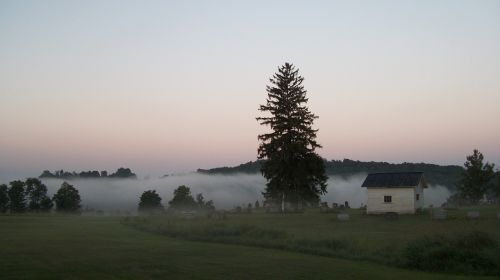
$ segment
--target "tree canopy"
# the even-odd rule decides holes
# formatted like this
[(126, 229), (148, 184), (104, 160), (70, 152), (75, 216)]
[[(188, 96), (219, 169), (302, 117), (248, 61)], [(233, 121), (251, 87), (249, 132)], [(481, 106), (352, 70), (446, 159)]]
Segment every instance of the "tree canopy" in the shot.
[(472, 155), (467, 156), (467, 160), (464, 164), (465, 169), (462, 174), (462, 178), (457, 186), (458, 192), (462, 198), (466, 199), (472, 203), (476, 203), (483, 198), (486, 192), (490, 186), (490, 183), (494, 177), (494, 165), (487, 162), (483, 164), (484, 157), (482, 153), (475, 149)]
[(108, 178), (131, 179), (135, 179), (137, 178), (136, 174), (132, 172), (130, 168), (119, 167), (117, 171), (108, 175), (108, 172), (106, 170), (100, 171), (95, 170), (91, 171), (84, 171), (78, 172), (74, 171), (70, 172), (62, 170), (58, 170), (52, 173), (51, 171), (47, 170), (43, 171), (39, 178), (54, 178), (65, 179), (90, 178)]
[(1, 184), (0, 187), (0, 213), (4, 213), (8, 210), (9, 202), (8, 189), (7, 185), (3, 184)]
[(178, 210), (192, 210), (197, 208), (197, 204), (191, 194), (190, 188), (183, 185), (182, 185), (175, 189), (174, 192), (174, 196), (170, 202), (169, 200), (169, 206), (171, 209)]
[(148, 191), (144, 191), (140, 198), (138, 209), (139, 212), (144, 213), (154, 213), (163, 211), (164, 207), (161, 203), (161, 198), (156, 192), (156, 190), (146, 190)]
[(39, 179), (35, 178), (28, 178), (26, 181), (26, 192), (28, 200), (28, 207), (30, 211), (39, 212), (37, 211), (44, 212), (48, 212), (53, 207), (53, 203), (51, 199), (47, 195), (47, 188)]
[(61, 186), (54, 196), (53, 199), (55, 203), (56, 209), (59, 212), (78, 213), (81, 207), (80, 202), (81, 204), (81, 199), (78, 190), (71, 185), (64, 181)]
[(327, 181), (323, 159), (314, 150), (321, 147), (316, 140), (316, 134), (318, 130), (312, 127), (317, 116), (311, 113), (306, 104), (309, 99), (305, 96), (307, 92), (302, 85), (304, 78), (298, 74), (299, 70), (289, 63), (285, 63), (270, 79), (271, 85), (267, 86), (268, 97), (265, 105), (260, 105), (259, 110), (271, 115), (257, 118), (261, 125), (269, 126), (272, 132), (258, 135), (260, 143), (258, 150), (258, 158), (263, 161), (261, 171), (267, 182), (264, 194), (266, 199), (276, 202), (281, 202), (281, 208), (284, 212), (285, 202), (289, 202), (298, 207), (304, 202), (314, 204), (319, 201), (319, 195), (326, 193)]
[(10, 188), (8, 189), (9, 203), (9, 208), (11, 213), (20, 213), (25, 212), (27, 207), (26, 206), (25, 188), (25, 184), (24, 182), (19, 180), (15, 180), (15, 181), (10, 182)]

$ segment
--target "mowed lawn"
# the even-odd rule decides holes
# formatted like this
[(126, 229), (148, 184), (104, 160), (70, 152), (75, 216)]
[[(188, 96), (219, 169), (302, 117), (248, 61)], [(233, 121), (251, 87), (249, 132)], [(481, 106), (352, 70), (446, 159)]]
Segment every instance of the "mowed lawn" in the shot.
[(0, 215), (0, 279), (190, 279), (406, 279), (472, 279), (471, 277), (440, 274), (433, 274), (393, 268), (371, 263), (336, 259), (277, 250), (231, 245), (191, 242), (136, 230), (119, 223), (119, 218), (46, 215)]

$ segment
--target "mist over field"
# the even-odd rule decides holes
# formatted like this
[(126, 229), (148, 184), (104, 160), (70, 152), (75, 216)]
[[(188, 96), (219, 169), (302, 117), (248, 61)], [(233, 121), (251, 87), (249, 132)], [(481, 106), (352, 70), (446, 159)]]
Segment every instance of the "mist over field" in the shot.
[[(257, 200), (262, 202), (263, 198), (261, 194), (265, 187), (266, 180), (259, 174), (213, 175), (194, 173), (172, 175), (164, 178), (150, 179), (76, 179), (67, 181), (79, 190), (82, 200), (82, 206), (92, 208), (96, 210), (111, 211), (117, 210), (134, 212), (137, 208), (140, 195), (146, 190), (155, 189), (162, 198), (162, 204), (168, 207), (168, 201), (172, 199), (174, 189), (181, 185), (185, 185), (189, 187), (193, 196), (199, 193), (204, 195), (205, 200), (213, 200), (217, 209), (229, 209), (239, 205), (244, 206)], [(358, 174), (345, 178), (333, 176), (328, 180), (327, 194), (322, 197), (322, 201), (327, 201), (330, 206), (333, 202), (342, 203), (348, 201), (351, 207), (358, 207), (366, 203), (366, 197), (365, 190), (360, 187), (366, 176), (365, 174)], [(450, 194), (449, 190), (441, 186), (432, 186), (424, 191), (425, 205), (441, 205)], [(55, 193), (64, 180), (58, 179), (42, 179), (47, 186), (50, 195)]]

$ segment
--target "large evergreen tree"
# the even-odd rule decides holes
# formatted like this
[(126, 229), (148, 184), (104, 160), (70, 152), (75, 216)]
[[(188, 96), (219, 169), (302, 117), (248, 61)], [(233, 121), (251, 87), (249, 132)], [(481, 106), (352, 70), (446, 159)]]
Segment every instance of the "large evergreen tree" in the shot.
[(483, 198), (486, 192), (490, 186), (489, 185), (494, 176), (494, 165), (487, 162), (483, 164), (484, 157), (482, 153), (475, 149), (472, 155), (467, 156), (467, 160), (464, 164), (465, 169), (462, 175), (462, 178), (458, 185), (458, 191), (461, 197), (466, 199), (473, 203), (477, 203), (481, 199)]
[(304, 78), (298, 74), (298, 70), (291, 63), (284, 63), (270, 80), (271, 85), (267, 86), (268, 97), (265, 105), (260, 105), (259, 110), (271, 115), (257, 118), (261, 125), (269, 126), (272, 131), (258, 136), (260, 143), (258, 150), (258, 158), (264, 160), (261, 169), (262, 174), (268, 180), (264, 196), (275, 203), (281, 203), (281, 210), (285, 211), (285, 202), (289, 202), (296, 207), (300, 207), (303, 202), (310, 203), (317, 203), (320, 195), (326, 193), (326, 186), (327, 177), (325, 173), (324, 161), (314, 150), (321, 147), (316, 140), (317, 129), (312, 128), (313, 123), (317, 116), (310, 112), (306, 104), (308, 100), (306, 96), (306, 91), (302, 85)]

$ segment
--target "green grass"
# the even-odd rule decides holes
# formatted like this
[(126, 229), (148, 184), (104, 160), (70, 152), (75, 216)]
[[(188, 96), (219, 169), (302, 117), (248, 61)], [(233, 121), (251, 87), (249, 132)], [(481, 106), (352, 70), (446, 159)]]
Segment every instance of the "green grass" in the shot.
[[(199, 241), (246, 245), (267, 248), (273, 248), (324, 256), (337, 257), (354, 260), (365, 260), (401, 267), (411, 266), (405, 258), (404, 252), (409, 243), (430, 236), (443, 235), (449, 238), (476, 232), (484, 232), (496, 243), (500, 243), (500, 222), (496, 216), (499, 207), (480, 207), (482, 218), (478, 220), (466, 220), (466, 212), (471, 209), (464, 209), (449, 211), (451, 219), (443, 221), (431, 220), (429, 212), (418, 215), (404, 215), (395, 220), (388, 221), (382, 216), (369, 216), (357, 209), (347, 210), (351, 216), (351, 221), (338, 221), (335, 214), (322, 214), (315, 210), (310, 210), (302, 214), (265, 214), (261, 212), (250, 214), (230, 214), (227, 220), (209, 220), (204, 217), (185, 219), (173, 216), (155, 216), (126, 219), (124, 223), (145, 231), (158, 233), (166, 236)], [(480, 272), (487, 274), (497, 274), (496, 269), (472, 269), (465, 271), (456, 265), (442, 270), (473, 274)], [(498, 253), (489, 254), (492, 262), (500, 260)], [(462, 254), (457, 245), (457, 254)]]
[(363, 210), (355, 209), (349, 209), (350, 221), (338, 221), (335, 214), (321, 214), (316, 210), (310, 210), (302, 214), (265, 214), (261, 212), (250, 214), (239, 214), (229, 215), (227, 220), (221, 221), (210, 221), (204, 218), (199, 219), (174, 221), (163, 216), (149, 217), (148, 220), (155, 225), (165, 225), (169, 223), (181, 222), (186, 228), (193, 229), (213, 224), (222, 224), (232, 226), (254, 226), (266, 230), (284, 231), (288, 236), (300, 239), (316, 240), (333, 239), (347, 241), (367, 250), (375, 250), (390, 247), (402, 247), (409, 241), (428, 235), (462, 233), (481, 231), (489, 234), (500, 242), (500, 221), (496, 217), (496, 213), (500, 211), (499, 207), (488, 207), (482, 206), (480, 210), (482, 218), (475, 221), (466, 220), (466, 213), (469, 209), (452, 210), (448, 212), (452, 219), (443, 221), (432, 220), (428, 213), (417, 215), (401, 215), (398, 220), (388, 221), (382, 216), (365, 215)]
[(0, 215), (0, 279), (196, 279), (391, 279), (471, 279), (465, 276), (455, 276), (398, 269), (361, 261), (342, 260), (278, 250), (241, 246), (195, 242), (171, 238), (138, 230), (122, 225), (118, 218), (94, 217), (78, 217), (51, 215), (42, 216), (32, 215)]

